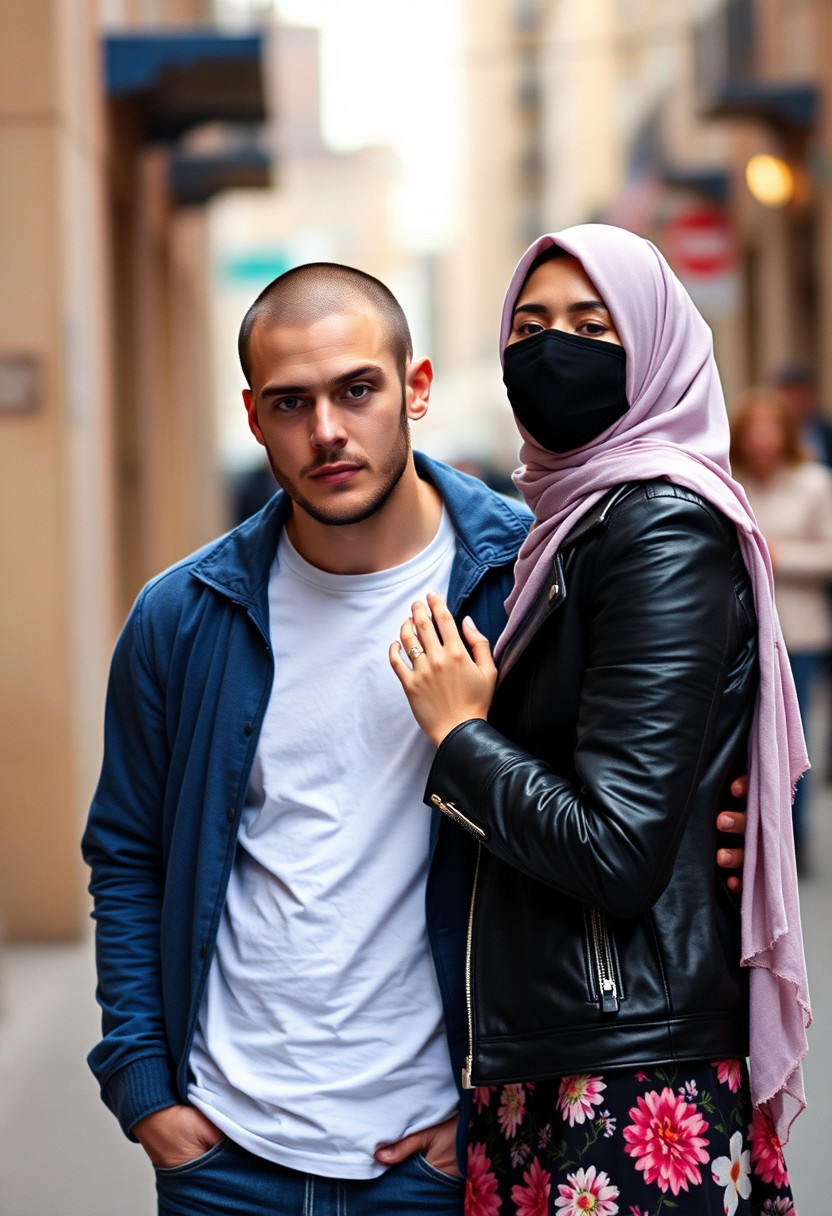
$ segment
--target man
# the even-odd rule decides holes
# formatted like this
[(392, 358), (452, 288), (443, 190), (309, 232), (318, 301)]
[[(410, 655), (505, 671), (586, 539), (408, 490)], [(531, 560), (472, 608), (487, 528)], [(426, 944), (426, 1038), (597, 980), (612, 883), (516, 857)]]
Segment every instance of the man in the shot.
[(266, 450), (281, 491), (259, 515), (150, 582), (138, 599), (116, 647), (108, 695), (104, 763), (83, 844), (92, 872), (104, 1038), (89, 1056), (105, 1100), (156, 1165), (160, 1213), (461, 1212), (459, 1081), (467, 1036), (463, 968), (472, 859), (470, 838), (421, 804), (431, 754), (387, 662), (387, 645), (415, 599), (432, 587), (443, 592), (458, 619), (468, 613), (493, 641), (501, 631), (515, 556), (529, 523), (525, 510), (470, 478), (411, 452), (409, 426), (428, 409), (433, 369), (426, 358), (414, 358), (407, 323), (397, 302), (380, 282), (350, 268), (316, 263), (286, 273), (262, 292), (244, 319), (239, 343), (249, 427)]

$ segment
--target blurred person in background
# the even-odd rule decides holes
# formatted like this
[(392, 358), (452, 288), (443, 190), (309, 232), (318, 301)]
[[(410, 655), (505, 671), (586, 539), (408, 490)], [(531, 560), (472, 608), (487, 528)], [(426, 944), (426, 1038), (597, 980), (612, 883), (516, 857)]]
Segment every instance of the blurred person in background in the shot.
[(797, 426), (800, 442), (807, 457), (832, 469), (832, 420), (824, 416), (818, 402), (814, 375), (807, 365), (797, 362), (791, 362), (782, 366), (775, 375), (774, 384)]
[[(468, 942), (468, 1083), (476, 1086), (469, 1145), (469, 1216), (498, 1210), (545, 1214), (676, 1211), (687, 1216), (758, 1216), (794, 1210), (780, 1144), (805, 1103), (800, 1069), (810, 1018), (790, 820), (791, 786), (807, 764), (793, 681), (780, 640), (765, 546), (730, 467), (728, 422), (709, 329), (656, 247), (628, 231), (592, 223), (538, 238), (520, 261), (505, 298), (500, 345), (506, 388), (523, 441), (517, 484), (536, 518), (518, 559), (507, 627), (491, 659), (488, 640), (468, 617), (460, 634), (439, 593), (415, 602), (388, 654), (418, 721), (436, 749), (424, 799), (478, 839), (479, 851)], [(714, 813), (735, 765), (750, 763), (745, 894), (741, 905), (727, 897), (713, 865)]]
[[(832, 645), (832, 613), (827, 589), (832, 577), (832, 474), (821, 464), (808, 458), (795, 414), (777, 391), (761, 387), (748, 390), (731, 416), (731, 458), (734, 474), (744, 487), (771, 556), (777, 607), (789, 656), (804, 726), (809, 730), (813, 689)], [(808, 776), (798, 783), (793, 804), (793, 823), (799, 871), (806, 872), (811, 836), (808, 824)]]
[[(438, 813), (429, 818), (420, 804), (433, 749), (416, 724), (387, 661), (384, 645), (415, 598), (438, 587), (456, 616), (474, 615), (492, 641), (502, 632), (516, 555), (531, 522), (526, 507), (411, 449), (409, 425), (428, 409), (433, 372), (428, 359), (414, 357), (407, 322), (397, 302), (379, 281), (347, 267), (313, 263), (278, 278), (258, 297), (242, 323), (239, 343), (248, 425), (268, 456), (280, 489), (258, 515), (157, 577), (142, 590), (117, 643), (108, 691), (103, 765), (83, 841), (95, 904), (98, 992), (105, 1033), (89, 1057), (105, 1101), (156, 1167), (160, 1214), (381, 1216), (434, 1212), (457, 1216), (462, 1210), (466, 1123), (458, 1118), (465, 1039), (465, 940), (474, 855), (470, 840)], [(741, 830), (741, 815), (725, 811), (721, 826)], [(742, 850), (726, 849), (719, 862), (738, 865)]]
[[(793, 361), (783, 365), (774, 377), (774, 383), (798, 427), (800, 441), (807, 457), (832, 469), (832, 420), (823, 414), (817, 397), (816, 380), (811, 368), (805, 363)], [(826, 780), (832, 783), (832, 713), (829, 713), (825, 761), (826, 767)], [(832, 648), (827, 653), (820, 673), (827, 685), (827, 696), (832, 706)], [(832, 613), (832, 582), (827, 588), (827, 596)]]

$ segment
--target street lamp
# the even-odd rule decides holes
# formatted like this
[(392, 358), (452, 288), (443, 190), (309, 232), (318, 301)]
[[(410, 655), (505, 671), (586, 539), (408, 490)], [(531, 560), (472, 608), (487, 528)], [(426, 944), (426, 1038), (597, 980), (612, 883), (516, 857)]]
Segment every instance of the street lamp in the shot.
[(788, 163), (781, 158), (770, 154), (757, 154), (749, 159), (746, 166), (745, 175), (747, 186), (753, 197), (764, 206), (775, 208), (784, 206), (790, 202), (794, 195), (795, 185), (794, 173)]

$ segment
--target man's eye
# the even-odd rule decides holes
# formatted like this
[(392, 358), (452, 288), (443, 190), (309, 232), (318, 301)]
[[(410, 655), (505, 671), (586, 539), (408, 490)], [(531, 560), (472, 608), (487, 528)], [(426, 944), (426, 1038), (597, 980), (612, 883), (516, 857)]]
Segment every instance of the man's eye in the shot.
[(347, 387), (345, 395), (349, 401), (354, 402), (365, 400), (370, 395), (370, 386), (365, 384), (352, 384)]
[(295, 411), (300, 408), (303, 404), (301, 399), (294, 397), (288, 397), (279, 399), (275, 401), (275, 409), (280, 412), (290, 413)]

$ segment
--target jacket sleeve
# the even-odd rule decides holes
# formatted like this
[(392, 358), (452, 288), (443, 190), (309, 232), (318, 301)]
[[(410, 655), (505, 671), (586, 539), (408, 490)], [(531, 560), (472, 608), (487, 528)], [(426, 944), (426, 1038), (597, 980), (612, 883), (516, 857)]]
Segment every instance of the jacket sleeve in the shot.
[(429, 777), (425, 800), (435, 805), (453, 803), (488, 849), (514, 867), (568, 895), (623, 917), (637, 916), (653, 905), (668, 881), (692, 796), (713, 735), (717, 704), (726, 682), (735, 606), (730, 553), (719, 524), (707, 508), (686, 500), (660, 497), (625, 507), (609, 522), (598, 544), (583, 605), (587, 643), (581, 690), (574, 761), (578, 780), (566, 780), (480, 719), (461, 724), (440, 745)]
[(173, 1065), (164, 1028), (159, 944), (163, 890), (162, 835), (163, 802), (169, 758), (165, 722), (164, 690), (154, 677), (142, 637), (143, 600), (141, 596), (117, 643), (111, 669), (106, 703), (104, 759), (82, 843), (83, 856), (89, 865), (96, 926), (97, 998), (102, 1010), (103, 1039), (87, 1057), (101, 1087), (103, 1099), (118, 1118), (126, 1135), (143, 1116), (182, 1100), (176, 1091)]

